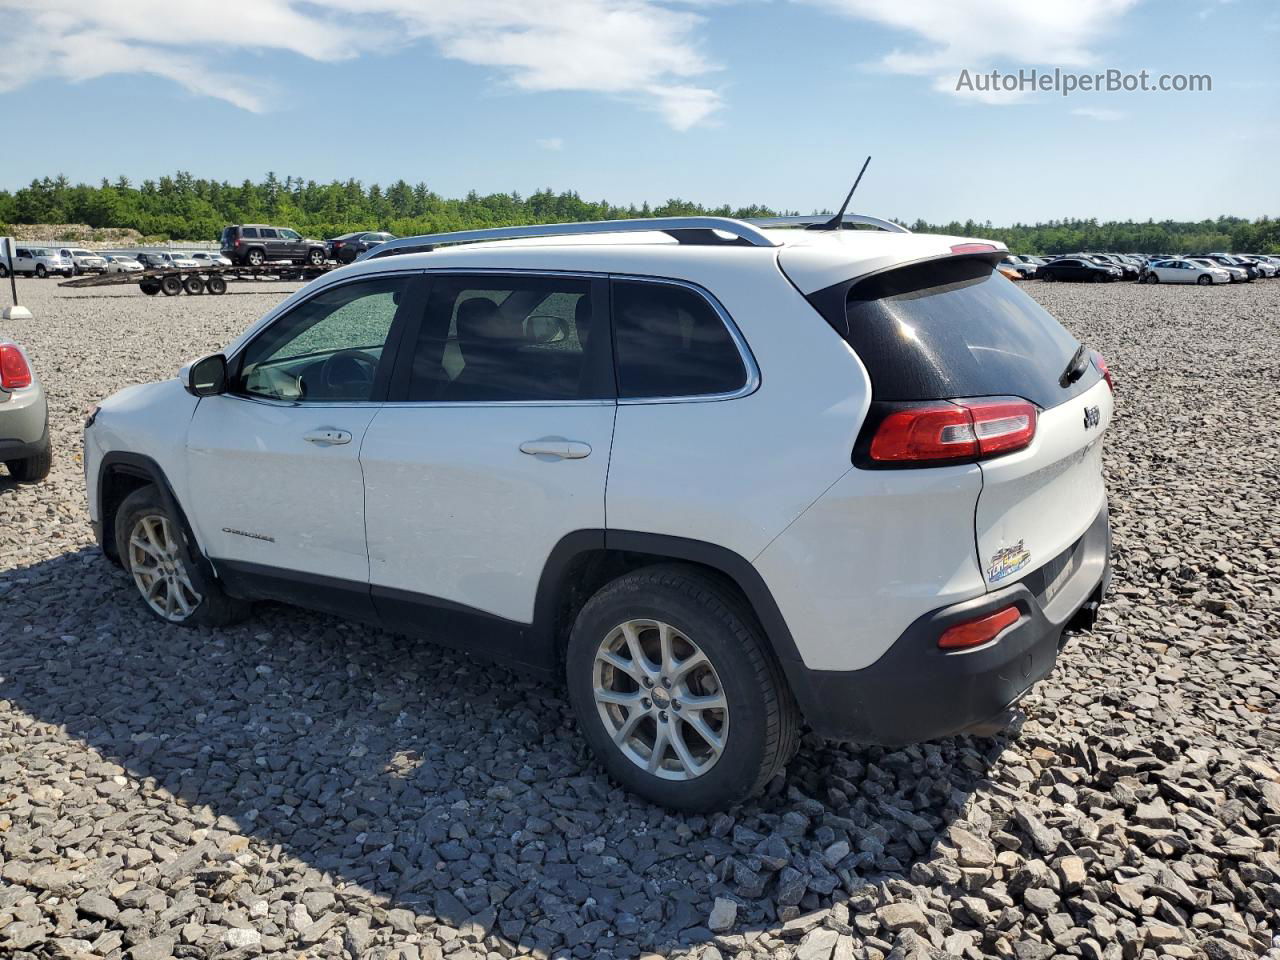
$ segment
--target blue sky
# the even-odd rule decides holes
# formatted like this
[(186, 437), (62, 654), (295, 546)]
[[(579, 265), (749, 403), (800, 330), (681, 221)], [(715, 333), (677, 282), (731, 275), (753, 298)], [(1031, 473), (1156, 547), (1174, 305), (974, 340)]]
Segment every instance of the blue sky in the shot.
[[(866, 154), (874, 156), (854, 208), (909, 220), (989, 219), (998, 224), (1074, 216), (1145, 219), (1280, 215), (1280, 4), (1266, 0), (400, 0), (190, 0), (174, 5), (145, 0), (0, 0), (0, 188), (61, 171), (76, 181), (127, 175), (136, 182), (180, 169), (232, 182), (273, 172), (319, 180), (424, 181), (440, 193), (577, 189), (584, 197), (622, 203), (684, 198), (706, 203), (761, 204), (805, 211), (838, 204)], [(1212, 92), (1087, 93), (981, 97), (954, 92), (958, 72), (1031, 69), (1211, 74)]]

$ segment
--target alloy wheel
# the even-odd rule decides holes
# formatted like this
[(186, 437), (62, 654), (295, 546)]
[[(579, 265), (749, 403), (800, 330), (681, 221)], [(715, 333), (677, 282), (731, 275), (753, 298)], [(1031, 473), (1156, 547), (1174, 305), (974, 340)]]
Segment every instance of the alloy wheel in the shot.
[(186, 569), (175, 533), (167, 517), (156, 513), (139, 517), (130, 533), (128, 546), (130, 570), (139, 591), (152, 610), (164, 619), (180, 623), (193, 614), (203, 598), (193, 585)]
[(723, 687), (709, 658), (693, 640), (671, 624), (656, 620), (636, 619), (619, 624), (599, 643), (593, 668), (593, 691), (598, 714), (614, 744), (633, 764), (661, 779), (681, 781), (694, 779), (708, 772), (723, 755), (729, 732), (729, 708)]

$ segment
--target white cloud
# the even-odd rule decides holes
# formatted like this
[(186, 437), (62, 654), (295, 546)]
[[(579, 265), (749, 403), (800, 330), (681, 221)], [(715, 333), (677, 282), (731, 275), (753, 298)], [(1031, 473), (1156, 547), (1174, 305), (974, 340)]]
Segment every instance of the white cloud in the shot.
[(1123, 112), (1118, 110), (1106, 108), (1086, 107), (1081, 107), (1070, 110), (1073, 115), (1085, 117), (1100, 121), (1109, 122), (1116, 121), (1122, 119), (1127, 115)]
[(561, 151), (564, 147), (564, 142), (562, 138), (558, 137), (550, 137), (548, 138), (540, 138), (536, 141), (538, 145), (544, 149), (551, 151)]
[(216, 65), (238, 51), (285, 52), (324, 62), (381, 54), (424, 41), (449, 58), (492, 69), (516, 90), (530, 92), (566, 91), (605, 94), (656, 112), (670, 126), (682, 131), (705, 120), (722, 105), (720, 95), (704, 78), (717, 68), (701, 51), (697, 36), (703, 17), (653, 0), (193, 0), (158, 6), (153, 0), (0, 0), (7, 37), (0, 40), (0, 93), (52, 75), (75, 81), (122, 73), (147, 73), (174, 80), (194, 93), (218, 97), (247, 110), (261, 111), (270, 107), (269, 88), (278, 84), (267, 57), (262, 62), (263, 82), (225, 72)]
[[(1005, 71), (1027, 65), (1049, 68), (1077, 69), (1095, 64), (1094, 43), (1106, 34), (1113, 22), (1141, 0), (972, 0), (962, 3), (946, 0), (800, 0), (853, 19), (869, 21), (916, 35), (924, 44), (910, 49), (893, 49), (873, 64), (889, 72), (933, 78), (934, 89), (956, 94), (956, 79), (962, 69), (978, 72), (995, 68)], [(984, 95), (959, 90), (960, 95), (991, 103), (1016, 102), (1024, 97), (999, 93)]]

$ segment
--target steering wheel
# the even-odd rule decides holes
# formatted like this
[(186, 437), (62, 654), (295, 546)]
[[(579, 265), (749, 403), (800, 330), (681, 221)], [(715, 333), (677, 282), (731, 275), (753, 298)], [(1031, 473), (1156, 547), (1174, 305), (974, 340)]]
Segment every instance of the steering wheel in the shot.
[(335, 391), (344, 393), (354, 386), (372, 387), (379, 359), (368, 352), (356, 349), (347, 349), (335, 352), (325, 359), (320, 370), (320, 380), (325, 392)]

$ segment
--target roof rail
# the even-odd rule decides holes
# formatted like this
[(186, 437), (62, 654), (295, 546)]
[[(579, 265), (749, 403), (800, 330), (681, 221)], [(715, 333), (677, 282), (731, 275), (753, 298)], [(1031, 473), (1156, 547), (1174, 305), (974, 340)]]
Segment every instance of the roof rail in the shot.
[(665, 232), (681, 243), (709, 245), (720, 244), (773, 247), (778, 245), (750, 223), (727, 217), (692, 216), (684, 217), (647, 218), (485, 228), (399, 238), (372, 247), (357, 259), (362, 260), (407, 253), (428, 252), (441, 245), (496, 240), (614, 233)]
[[(785, 216), (747, 219), (745, 222), (754, 226), (764, 228), (791, 227), (812, 228), (817, 229), (831, 221), (832, 217), (816, 214), (807, 216)], [(847, 213), (841, 219), (846, 228), (856, 225), (866, 225), (873, 226), (885, 231), (897, 233), (910, 233), (911, 231), (895, 222), (867, 215)]]

